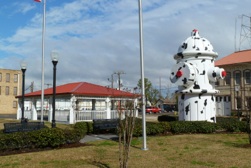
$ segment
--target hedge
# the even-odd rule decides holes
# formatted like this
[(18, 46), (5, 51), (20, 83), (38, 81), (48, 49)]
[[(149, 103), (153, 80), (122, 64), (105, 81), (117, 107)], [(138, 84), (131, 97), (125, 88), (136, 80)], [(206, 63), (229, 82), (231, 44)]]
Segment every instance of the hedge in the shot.
[(80, 139), (84, 137), (88, 130), (88, 124), (84, 122), (79, 122), (74, 125), (72, 129), (49, 128), (42, 128), (44, 129), (28, 132), (18, 132), (6, 134), (2, 133), (0, 135), (0, 151), (9, 150), (14, 150), (28, 148), (45, 148), (49, 147), (54, 148), (61, 146), (60, 145), (79, 142)]
[(175, 122), (170, 122), (171, 128), (171, 132), (175, 134), (184, 133), (212, 133), (216, 131), (217, 125), (214, 123), (212, 123), (204, 121), (173, 121)]
[[(158, 119), (163, 121), (158, 123), (146, 122), (146, 134), (149, 135), (153, 135), (171, 133), (175, 134), (186, 133), (213, 133), (220, 130), (222, 131), (229, 132), (247, 132), (248, 128), (247, 122), (236, 120), (238, 119), (232, 118), (227, 118), (217, 117), (216, 122), (217, 120), (217, 123), (213, 123), (204, 121), (176, 121), (177, 117), (164, 115), (162, 118), (161, 115)], [(134, 133), (133, 131), (133, 136), (137, 137), (142, 136), (142, 120), (140, 119), (136, 119)]]
[[(88, 133), (93, 133), (93, 124), (90, 122), (78, 122), (72, 126), (72, 128), (65, 129), (55, 128), (44, 128), (40, 130), (28, 132), (20, 132), (5, 134), (0, 132), (0, 151), (9, 150), (13, 150), (27, 148), (44, 148), (48, 147), (55, 148), (60, 146), (60, 145), (79, 142), (80, 139), (84, 137)], [(161, 135), (169, 133), (175, 134), (186, 133), (212, 133), (221, 130), (229, 132), (247, 132), (247, 122), (239, 121), (233, 118), (216, 118), (217, 123), (213, 123), (204, 121), (176, 121), (176, 120), (169, 122), (165, 121), (161, 122), (146, 122), (146, 134), (151, 136), (154, 135)], [(133, 133), (133, 137), (138, 137), (142, 136), (142, 119), (135, 119), (135, 125)]]
[(247, 132), (248, 130), (248, 125), (246, 121), (240, 121), (236, 118), (231, 118), (217, 117), (216, 120), (218, 126), (228, 132)]

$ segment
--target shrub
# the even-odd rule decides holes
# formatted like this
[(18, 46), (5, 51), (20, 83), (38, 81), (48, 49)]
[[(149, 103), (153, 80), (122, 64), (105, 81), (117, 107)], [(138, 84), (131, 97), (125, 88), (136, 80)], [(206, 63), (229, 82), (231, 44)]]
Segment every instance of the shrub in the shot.
[(229, 132), (247, 132), (247, 122), (243, 121), (240, 121), (236, 118), (230, 118), (218, 117), (216, 121), (217, 121), (217, 125), (221, 128)]
[(146, 134), (149, 135), (155, 135), (163, 132), (163, 130), (160, 126), (159, 123), (153, 123), (150, 122), (146, 123)]
[[(152, 123), (154, 122), (146, 122), (146, 134), (148, 135), (152, 135), (163, 134), (170, 131), (170, 126), (168, 122)], [(135, 121), (135, 125), (133, 133), (133, 136), (136, 137), (142, 136), (142, 120), (140, 119), (136, 119)]]
[(82, 134), (90, 133), (93, 132), (93, 123), (91, 122), (76, 122), (78, 123), (74, 124), (73, 128), (76, 130), (80, 131)]
[(171, 132), (175, 134), (184, 133), (210, 133), (215, 132), (217, 127), (215, 123), (212, 123), (204, 121), (173, 121), (175, 122), (170, 122), (171, 130)]
[(14, 150), (26, 148), (44, 148), (49, 147), (54, 148), (64, 144), (79, 142), (80, 139), (84, 137), (88, 129), (89, 124), (84, 122), (74, 124), (73, 129), (48, 128), (44, 128), (39, 130), (28, 132), (18, 132), (6, 134), (1, 133), (0, 136), (0, 151), (9, 150)]
[(133, 132), (133, 136), (136, 137), (142, 136), (142, 120), (137, 118), (135, 121), (135, 124)]
[(158, 121), (160, 122), (165, 121), (169, 122), (174, 121), (178, 121), (178, 116), (174, 116), (164, 115), (160, 115), (162, 116), (158, 116)]
[(56, 147), (60, 145), (65, 143), (66, 140), (64, 135), (64, 131), (62, 129), (56, 128), (51, 128), (47, 129), (43, 129), (36, 131), (32, 132), (28, 132), (31, 134), (30, 136), (33, 141), (32, 145), (33, 145), (37, 148), (54, 147)]

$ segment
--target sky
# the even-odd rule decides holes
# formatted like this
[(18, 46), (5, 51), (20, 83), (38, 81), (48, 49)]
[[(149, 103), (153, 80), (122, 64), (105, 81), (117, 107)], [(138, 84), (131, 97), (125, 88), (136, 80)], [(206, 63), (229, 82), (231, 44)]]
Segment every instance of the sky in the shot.
[[(46, 0), (46, 21), (45, 38), (44, 61), (44, 79), (45, 88), (52, 86), (53, 80), (53, 67), (50, 55), (52, 51), (57, 51), (59, 55), (59, 60), (57, 66), (57, 85), (60, 85), (73, 82), (87, 82), (104, 86), (111, 86), (111, 81), (112, 75), (114, 80), (114, 87), (118, 87), (118, 75), (113, 73), (122, 72), (120, 76), (123, 85), (123, 89), (133, 89), (141, 78), (139, 34), (139, 29), (138, 0)], [(244, 31), (241, 24), (245, 24), (250, 25), (249, 21), (251, 1), (247, 0), (238, 1), (232, 0), (142, 0), (143, 20), (143, 50), (144, 76), (150, 80), (154, 88), (159, 89), (164, 93), (171, 91), (177, 87), (173, 85), (169, 81), (170, 70), (176, 63), (173, 57), (177, 52), (180, 45), (190, 36), (193, 29), (197, 29), (201, 36), (209, 40), (218, 54), (218, 59), (226, 56), (240, 49), (246, 49), (251, 48), (244, 43), (250, 42), (242, 36)], [(0, 68), (18, 70), (22, 61), (27, 62), (27, 68), (25, 76), (26, 88), (34, 81), (34, 90), (41, 90), (42, 66), (42, 35), (43, 1), (41, 3), (30, 0), (0, 0)]]

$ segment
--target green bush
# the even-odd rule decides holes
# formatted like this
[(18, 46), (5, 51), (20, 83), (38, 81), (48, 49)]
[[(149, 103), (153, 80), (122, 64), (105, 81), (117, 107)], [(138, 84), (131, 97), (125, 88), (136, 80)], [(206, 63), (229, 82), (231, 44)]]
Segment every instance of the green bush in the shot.
[(60, 145), (65, 143), (66, 141), (63, 130), (58, 128), (48, 128), (46, 129), (42, 129), (37, 131), (29, 132), (27, 134), (31, 133), (30, 134), (29, 136), (31, 140), (32, 140), (30, 144), (35, 147), (38, 148), (52, 147), (56, 147)]
[(133, 132), (133, 135), (134, 137), (138, 137), (142, 136), (142, 120), (137, 118), (136, 117), (135, 124)]
[(79, 131), (84, 134), (93, 132), (93, 123), (91, 122), (76, 122), (78, 123), (74, 124), (73, 128)]
[(218, 126), (222, 129), (223, 129), (229, 132), (247, 132), (247, 122), (244, 121), (240, 121), (236, 118), (231, 118), (217, 117), (216, 121)]
[(39, 130), (28, 132), (18, 132), (6, 134), (2, 133), (0, 135), (0, 151), (10, 150), (14, 150), (28, 148), (44, 148), (49, 147), (54, 148), (64, 144), (79, 142), (80, 139), (84, 137), (88, 130), (89, 123), (82, 122), (74, 124), (73, 129), (48, 128), (44, 128)]
[(155, 135), (163, 132), (163, 130), (159, 125), (158, 123), (154, 123), (148, 122), (146, 125), (146, 134), (149, 135)]
[[(149, 135), (165, 134), (165, 133), (170, 131), (170, 126), (168, 122), (152, 123), (154, 122), (146, 122), (146, 134)], [(136, 119), (135, 122), (135, 128), (134, 126), (133, 136), (136, 137), (142, 136), (142, 120), (140, 119)]]
[(212, 123), (204, 121), (173, 121), (175, 122), (170, 122), (171, 130), (171, 132), (175, 134), (184, 133), (212, 133), (216, 131), (217, 125), (214, 123)]

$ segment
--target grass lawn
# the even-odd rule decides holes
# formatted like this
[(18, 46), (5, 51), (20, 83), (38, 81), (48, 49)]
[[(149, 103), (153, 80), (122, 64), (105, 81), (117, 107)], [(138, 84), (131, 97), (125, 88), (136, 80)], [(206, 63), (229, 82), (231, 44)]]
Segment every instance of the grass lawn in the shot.
[[(130, 153), (129, 167), (134, 168), (178, 168), (204, 168), (212, 167), (223, 168), (249, 168), (251, 165), (251, 148), (247, 148), (248, 142), (248, 134), (187, 134), (185, 135), (179, 135), (147, 137), (147, 147), (150, 149), (146, 151), (141, 150), (142, 146), (142, 138), (133, 138), (132, 145)], [(86, 146), (76, 148), (58, 149), (46, 151), (13, 155), (5, 156), (0, 156), (0, 167), (21, 167), (38, 168), (42, 167), (51, 168), (60, 167), (64, 168), (85, 167), (110, 167), (115, 168), (119, 167), (118, 157), (119, 155), (118, 146), (118, 142), (107, 140), (101, 140), (99, 141), (91, 142)]]

